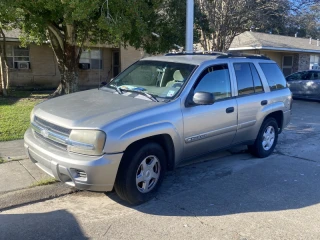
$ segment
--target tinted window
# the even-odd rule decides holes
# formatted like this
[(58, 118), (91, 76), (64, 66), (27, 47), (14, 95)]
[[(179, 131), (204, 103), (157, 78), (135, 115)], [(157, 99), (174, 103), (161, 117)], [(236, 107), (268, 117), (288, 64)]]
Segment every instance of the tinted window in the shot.
[(312, 77), (312, 72), (308, 71), (310, 72), (306, 72), (304, 75), (303, 73), (302, 80), (310, 80)]
[(269, 86), (271, 91), (281, 89), (286, 88), (286, 81), (283, 74), (277, 65), (278, 64), (272, 63), (260, 63), (260, 65), (268, 82)]
[(235, 63), (234, 66), (234, 68), (237, 80), (238, 90), (238, 94), (240, 95), (244, 95), (254, 93), (254, 88), (253, 81), (250, 68), (249, 63)]
[(303, 72), (298, 72), (296, 73), (295, 73), (287, 77), (286, 76), (286, 80), (290, 81), (297, 80), (301, 80), (302, 78), (302, 76)]
[(260, 77), (257, 71), (255, 66), (253, 65), (255, 64), (250, 63), (250, 66), (253, 79), (254, 83), (254, 89), (256, 93), (259, 92), (264, 92), (264, 91)]
[(199, 92), (201, 91), (206, 92), (210, 92), (214, 94), (216, 100), (226, 98), (231, 96), (231, 90), (229, 72), (227, 63), (222, 65), (217, 65), (207, 68), (201, 75), (199, 79), (201, 79), (200, 80), (197, 85), (194, 92)]

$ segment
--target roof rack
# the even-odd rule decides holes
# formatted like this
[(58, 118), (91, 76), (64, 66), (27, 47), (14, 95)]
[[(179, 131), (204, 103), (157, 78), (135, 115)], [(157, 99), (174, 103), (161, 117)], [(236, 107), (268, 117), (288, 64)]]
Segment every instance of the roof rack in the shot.
[(198, 51), (196, 52), (189, 53), (185, 52), (169, 53), (165, 54), (165, 56), (173, 56), (190, 55), (210, 55), (214, 56), (225, 55), (229, 55), (226, 53), (215, 51)]
[(269, 60), (271, 59), (263, 55), (254, 54), (238, 53), (234, 53), (228, 52), (227, 54), (223, 56), (219, 56), (218, 58), (241, 58), (258, 59)]
[(228, 53), (223, 52), (209, 51), (205, 51), (201, 52), (197, 52), (189, 53), (184, 52), (172, 53), (168, 53), (164, 55), (167, 56), (173, 56), (192, 55), (201, 55), (216, 56), (216, 58), (243, 58), (256, 59), (260, 59), (269, 60), (271, 59), (267, 57), (262, 55), (254, 54), (236, 53), (226, 52)]

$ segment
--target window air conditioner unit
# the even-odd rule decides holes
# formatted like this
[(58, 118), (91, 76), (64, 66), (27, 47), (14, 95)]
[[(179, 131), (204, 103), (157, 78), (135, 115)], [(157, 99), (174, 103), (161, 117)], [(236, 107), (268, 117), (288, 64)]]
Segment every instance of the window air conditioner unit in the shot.
[(17, 65), (18, 69), (29, 69), (29, 62), (17, 62)]
[(85, 70), (90, 69), (90, 63), (80, 63), (79, 66), (79, 68)]

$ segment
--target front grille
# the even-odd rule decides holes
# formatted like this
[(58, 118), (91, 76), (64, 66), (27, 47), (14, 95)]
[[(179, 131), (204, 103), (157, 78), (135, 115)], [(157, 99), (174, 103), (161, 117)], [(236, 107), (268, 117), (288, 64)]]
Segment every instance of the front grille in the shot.
[(36, 132), (35, 131), (35, 136), (44, 141), (52, 145), (53, 145), (58, 148), (63, 150), (67, 150), (67, 146), (63, 144), (53, 141), (50, 139), (44, 137), (40, 134)]
[(65, 128), (49, 122), (40, 118), (36, 116), (35, 115), (34, 120), (35, 122), (42, 127), (46, 128), (46, 129), (57, 133), (62, 134), (66, 136), (69, 136), (71, 132), (71, 129)]
[[(40, 128), (45, 129), (45, 130), (59, 135), (63, 138), (64, 137), (68, 138), (71, 132), (71, 129), (65, 128), (49, 122), (36, 116), (34, 118), (34, 124), (39, 126)], [(67, 150), (67, 145), (63, 143), (59, 142), (44, 136), (40, 130), (36, 130), (38, 131), (34, 131), (36, 137), (47, 143), (56, 147), (63, 150)]]

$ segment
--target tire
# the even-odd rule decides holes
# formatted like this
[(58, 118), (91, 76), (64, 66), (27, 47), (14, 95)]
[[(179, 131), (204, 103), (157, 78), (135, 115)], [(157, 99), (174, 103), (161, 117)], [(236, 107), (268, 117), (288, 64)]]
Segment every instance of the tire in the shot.
[(279, 133), (277, 121), (273, 118), (267, 118), (263, 123), (261, 127), (257, 137), (254, 144), (252, 145), (248, 145), (249, 152), (250, 152), (255, 156), (260, 158), (264, 158), (269, 156), (272, 154), (277, 143), (278, 137), (278, 131)]
[(166, 171), (166, 156), (164, 151), (160, 145), (156, 143), (147, 143), (142, 145), (136, 145), (125, 152), (119, 167), (114, 187), (117, 194), (120, 198), (134, 205), (138, 205), (147, 201), (154, 197), (162, 182)]

